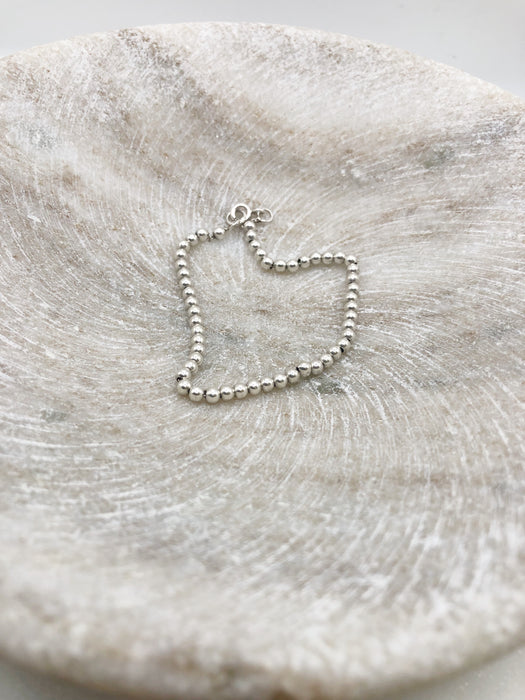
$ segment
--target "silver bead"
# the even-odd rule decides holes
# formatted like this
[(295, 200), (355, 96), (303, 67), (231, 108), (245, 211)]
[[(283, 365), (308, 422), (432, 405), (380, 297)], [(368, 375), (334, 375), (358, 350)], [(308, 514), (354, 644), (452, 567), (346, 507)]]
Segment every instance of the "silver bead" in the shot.
[(324, 252), (322, 256), (322, 261), (323, 263), (328, 265), (333, 263), (333, 259), (334, 257), (332, 253), (330, 252)]
[(287, 271), (292, 272), (294, 272), (298, 270), (299, 266), (298, 261), (293, 259), (288, 261), (287, 260), (286, 267)]
[(352, 290), (348, 292), (345, 298), (346, 301), (354, 301), (358, 299), (358, 294), (354, 291)]
[(190, 245), (187, 239), (185, 239), (179, 242), (179, 249), (183, 250), (187, 250), (190, 246)]
[(342, 264), (346, 262), (346, 257), (344, 253), (342, 252), (338, 252), (334, 254), (334, 263), (338, 264)]
[(276, 260), (274, 264), (274, 268), (277, 272), (281, 273), (285, 271), (286, 269), (286, 262), (283, 260)]
[(183, 297), (193, 296), (195, 292), (194, 293), (194, 289), (190, 286), (188, 286), (184, 288), (183, 293)]
[(194, 342), (192, 346), (192, 352), (195, 353), (199, 353), (202, 355), (204, 351), (204, 346), (202, 343)]
[(201, 324), (195, 324), (192, 331), (194, 335), (195, 336), (204, 334), (203, 333), (203, 328)]
[(196, 306), (197, 304), (197, 300), (195, 296), (189, 296), (184, 300), (187, 307), (188, 306)]
[(228, 386), (223, 386), (220, 390), (220, 398), (224, 401), (228, 401), (233, 399), (235, 394), (234, 395), (234, 390), (232, 387)]
[(261, 243), (258, 241), (254, 239), (249, 242), (249, 247), (254, 251), (261, 247)]
[(185, 367), (186, 368), (181, 369), (177, 374), (177, 381), (181, 381), (184, 379), (188, 379), (191, 375), (191, 374), (190, 370)]
[(252, 221), (248, 220), (243, 223), (243, 229), (245, 229), (247, 231), (253, 230), (255, 228), (255, 224)]
[(353, 282), (349, 284), (348, 287), (349, 292), (353, 291), (357, 293), (358, 293), (359, 289), (359, 287), (357, 283)]
[(180, 259), (186, 259), (187, 255), (187, 251), (185, 249), (181, 248), (179, 248), (176, 253), (176, 257)]
[(192, 317), (199, 317), (201, 313), (201, 308), (197, 306), (199, 305), (191, 305), (188, 309), (188, 314)]
[(299, 372), (296, 368), (292, 368), (287, 371), (287, 380), (288, 384), (292, 385), (298, 383), (300, 380), (301, 376)]
[(184, 259), (178, 259), (176, 262), (176, 266), (178, 270), (186, 269), (187, 267), (187, 261)]
[(311, 375), (316, 376), (322, 373), (324, 368), (323, 364), (320, 360), (316, 360), (311, 363)]
[(341, 350), (342, 353), (344, 353), (349, 349), (351, 345), (351, 341), (349, 339), (342, 337), (339, 341), (339, 346)]
[(195, 362), (198, 366), (202, 363), (203, 357), (201, 353), (199, 352), (194, 351), (190, 356), (190, 360)]
[(200, 311), (199, 307), (198, 307), (193, 306), (189, 311), (190, 320), (190, 325), (195, 326), (202, 326), (202, 318), (200, 315)]
[(276, 374), (274, 378), (274, 386), (279, 389), (283, 388), (287, 385), (288, 379), (287, 381), (287, 376), (283, 374)]
[(310, 263), (313, 265), (318, 265), (321, 263), (322, 257), (320, 253), (318, 252), (314, 252), (310, 257)]
[(326, 368), (332, 366), (334, 362), (333, 358), (331, 354), (323, 354), (320, 359), (322, 363), (324, 368)]
[(196, 344), (200, 344), (204, 343), (204, 338), (203, 334), (195, 333), (193, 335), (193, 343)]
[(182, 277), (179, 281), (179, 286), (183, 289), (184, 289), (192, 285), (192, 283), (189, 276), (185, 276), (187, 277)]
[(203, 242), (203, 241), (207, 240), (209, 236), (208, 231), (202, 228), (196, 231), (196, 235), (199, 241)]
[(358, 281), (358, 275), (354, 273), (348, 273), (347, 276), (347, 282), (349, 283)]
[(345, 319), (343, 326), (344, 329), (349, 328), (353, 329), (354, 328), (356, 324), (354, 319)]
[(356, 272), (358, 271), (358, 267), (357, 263), (351, 263), (347, 264), (347, 271), (350, 272)]
[(236, 398), (241, 399), (247, 396), (248, 392), (248, 387), (244, 384), (237, 384), (234, 388), (234, 393)]
[(179, 278), (180, 279), (184, 277), (189, 277), (189, 271), (186, 266), (178, 269), (177, 274)]
[(246, 238), (248, 242), (251, 242), (255, 240), (256, 238), (256, 232), (253, 230), (248, 230), (245, 235)]
[(308, 256), (301, 256), (298, 261), (300, 267), (304, 269), (309, 267), (310, 265), (310, 257)]
[(355, 300), (353, 299), (348, 301), (347, 300), (346, 307), (348, 310), (353, 309), (351, 310), (356, 310), (358, 306)]
[(269, 377), (266, 377), (261, 380), (261, 386), (262, 390), (266, 393), (274, 389), (274, 383), (273, 379)]
[(349, 340), (351, 340), (353, 339), (355, 335), (355, 331), (351, 328), (345, 328), (344, 332), (343, 333), (343, 337)]
[(199, 240), (198, 236), (194, 233), (188, 235), (187, 239), (190, 245), (193, 246), (198, 245), (196, 244), (200, 241)]
[(311, 364), (307, 362), (301, 362), (297, 367), (297, 369), (301, 377), (306, 377), (310, 376), (311, 372)]
[(253, 395), (257, 395), (260, 393), (261, 389), (261, 383), (257, 380), (251, 380), (248, 384), (248, 390), (249, 394)]
[(218, 227), (214, 229), (213, 234), (213, 238), (217, 239), (219, 240), (223, 238), (225, 234), (225, 229), (222, 227)]
[(264, 257), (261, 262), (261, 266), (265, 269), (269, 269), (272, 268), (273, 264), (273, 259), (269, 257)]
[(220, 399), (220, 393), (218, 389), (214, 388), (208, 388), (205, 392), (205, 398), (207, 403), (213, 404), (217, 403)]
[(267, 255), (265, 251), (262, 249), (260, 248), (255, 251), (255, 256), (258, 260), (262, 261)]
[(198, 402), (202, 400), (204, 393), (203, 389), (202, 389), (198, 387), (192, 387), (189, 391), (189, 399), (195, 402)]
[(349, 319), (356, 319), (357, 317), (357, 312), (353, 309), (348, 309), (346, 312), (346, 318)]
[(329, 351), (334, 361), (340, 359), (342, 355), (342, 351), (340, 347), (339, 346), (335, 346), (331, 348), (330, 349)]
[(355, 256), (351, 255), (350, 255), (346, 257), (346, 263), (349, 264), (353, 264), (357, 263), (357, 260)]
[(186, 379), (183, 379), (177, 383), (177, 390), (178, 394), (183, 395), (188, 395), (192, 387), (191, 383)]
[(191, 371), (193, 373), (195, 373), (197, 371), (198, 367), (197, 363), (193, 360), (190, 359), (190, 360), (185, 363), (185, 367)]

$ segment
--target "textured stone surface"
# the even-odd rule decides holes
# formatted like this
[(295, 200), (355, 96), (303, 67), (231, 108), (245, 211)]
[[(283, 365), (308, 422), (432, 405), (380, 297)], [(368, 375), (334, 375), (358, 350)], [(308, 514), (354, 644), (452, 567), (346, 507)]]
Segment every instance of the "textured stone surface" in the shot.
[[(471, 664), (524, 640), (523, 269), (525, 230), (524, 103), (500, 89), (452, 69), (391, 48), (321, 32), (257, 25), (199, 24), (146, 27), (83, 37), (33, 49), (0, 61), (0, 417), (0, 648), (5, 655), (82, 681), (157, 696), (204, 698), (353, 698), (379, 694)], [(279, 393), (218, 406), (194, 405), (174, 394), (174, 375), (186, 355), (188, 331), (175, 280), (175, 241), (200, 226), (215, 226), (237, 200), (272, 207), (277, 217), (264, 233), (269, 249), (288, 257), (298, 251), (341, 248), (359, 256), (362, 288), (358, 336), (352, 353), (325, 375)], [(323, 348), (340, 321), (343, 276), (336, 268), (277, 278), (261, 273), (234, 232), (216, 247), (196, 249), (194, 274), (210, 334), (204, 376), (230, 378), (277, 369)]]

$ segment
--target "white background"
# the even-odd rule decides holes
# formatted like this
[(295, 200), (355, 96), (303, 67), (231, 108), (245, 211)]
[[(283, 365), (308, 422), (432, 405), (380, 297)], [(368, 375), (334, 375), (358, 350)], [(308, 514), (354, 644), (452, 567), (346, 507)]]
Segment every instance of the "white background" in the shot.
[[(525, 98), (525, 0), (325, 0), (318, 2), (303, 0), (193, 0), (184, 3), (173, 0), (88, 0), (81, 2), (70, 0), (0, 0), (0, 55), (76, 35), (140, 25), (192, 21), (256, 21), (310, 27), (340, 32), (410, 50), (420, 55), (455, 66)], [(394, 700), (522, 700), (525, 696), (525, 650), (519, 650), (501, 659), (424, 689), (404, 694)], [(27, 672), (0, 660), (0, 700), (101, 700), (105, 696)]]

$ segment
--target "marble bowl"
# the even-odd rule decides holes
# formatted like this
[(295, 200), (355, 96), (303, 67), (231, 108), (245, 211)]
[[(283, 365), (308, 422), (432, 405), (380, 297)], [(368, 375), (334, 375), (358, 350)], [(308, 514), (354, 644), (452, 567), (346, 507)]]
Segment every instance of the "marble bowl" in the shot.
[[(78, 37), (32, 49), (0, 60), (0, 295), (0, 652), (8, 658), (88, 684), (156, 698), (223, 700), (329, 700), (373, 697), (457, 670), (519, 644), (525, 638), (525, 565), (523, 360), (525, 215), (525, 104), (513, 95), (462, 72), (394, 48), (319, 31), (260, 24), (199, 23), (142, 27)], [(176, 394), (175, 375), (187, 356), (188, 327), (176, 279), (176, 242), (198, 228), (217, 226), (237, 201), (273, 208), (276, 219), (264, 229), (265, 244), (284, 257), (339, 247), (359, 257), (361, 274), (358, 325), (354, 348), (325, 373), (282, 391), (217, 405), (193, 404)], [(233, 381), (242, 375), (263, 375), (320, 352), (340, 321), (343, 278), (335, 267), (294, 275), (264, 275), (233, 229), (217, 246), (195, 250), (194, 271), (209, 334), (202, 381)]]

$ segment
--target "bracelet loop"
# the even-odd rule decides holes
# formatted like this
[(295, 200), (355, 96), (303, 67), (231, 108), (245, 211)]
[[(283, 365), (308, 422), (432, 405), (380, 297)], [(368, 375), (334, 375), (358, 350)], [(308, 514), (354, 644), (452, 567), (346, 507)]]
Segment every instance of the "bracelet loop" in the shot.
[(252, 210), (250, 219), (256, 223), (270, 223), (273, 219), (273, 214), (271, 210), (267, 208), (257, 208)]
[(242, 224), (249, 219), (252, 213), (251, 209), (247, 205), (243, 203), (235, 204), (225, 218), (229, 226), (234, 226)]

